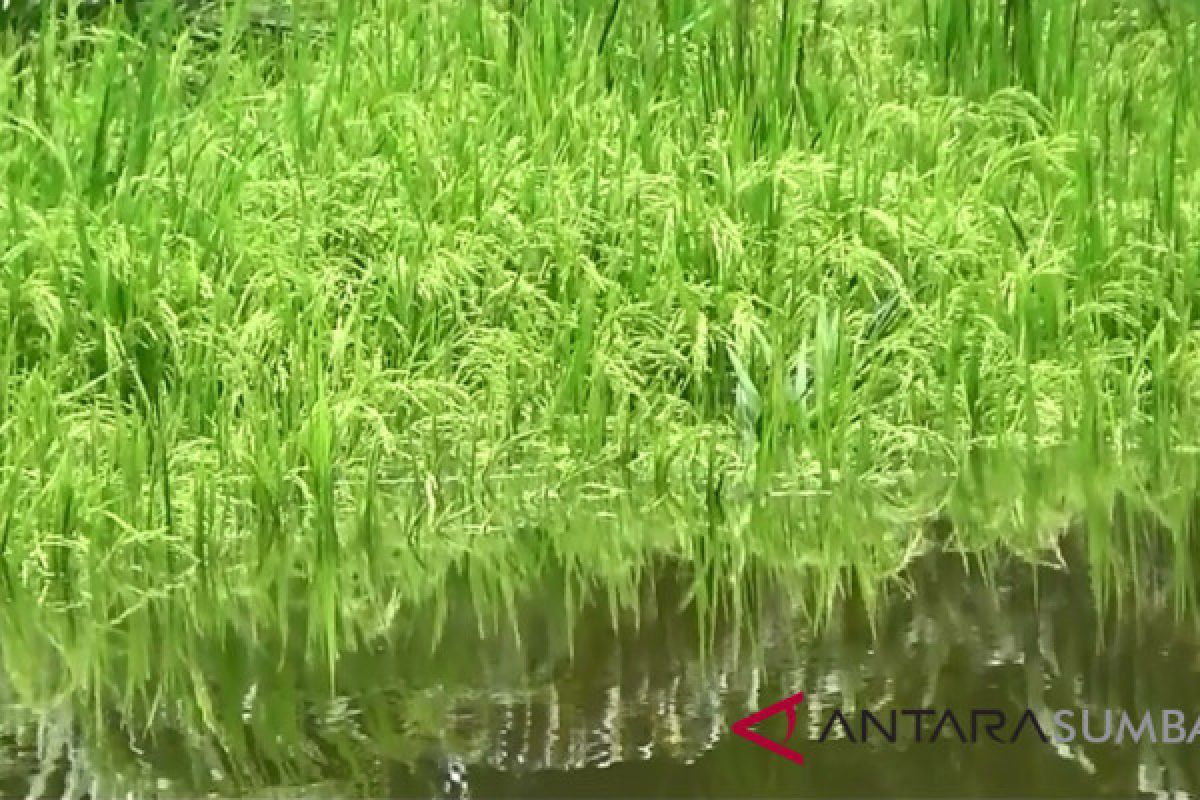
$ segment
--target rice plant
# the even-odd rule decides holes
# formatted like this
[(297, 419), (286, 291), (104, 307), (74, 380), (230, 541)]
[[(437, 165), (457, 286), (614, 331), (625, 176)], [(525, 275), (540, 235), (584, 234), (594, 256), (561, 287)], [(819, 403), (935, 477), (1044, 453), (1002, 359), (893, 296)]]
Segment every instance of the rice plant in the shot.
[(699, 608), (737, 608), (753, 591), (752, 568), (799, 580), (815, 621), (853, 590), (872, 593), (932, 545), (1051, 557), (1064, 530), (1081, 524), (1102, 600), (1141, 569), (1128, 531), (1168, 529), (1180, 606), (1191, 602), (1200, 396), (1200, 341), (1193, 316), (1200, 289), (1200, 109), (1195, 82), (1200, 26), (1187, 4), (1105, 0), (661, 0), (653, 5), (607, 0), (385, 0), (179, 5), (141, 0), (92, 12), (73, 2), (4, 9), (0, 49), (0, 659), (21, 702), (42, 707), (70, 696), (156, 706), (203, 683), (155, 674), (164, 647), (183, 660), (217, 630), (296, 641), (330, 668), (461, 568), (480, 592), (562, 564), (617, 595), (634, 590), (641, 565), (665, 554), (695, 564)]

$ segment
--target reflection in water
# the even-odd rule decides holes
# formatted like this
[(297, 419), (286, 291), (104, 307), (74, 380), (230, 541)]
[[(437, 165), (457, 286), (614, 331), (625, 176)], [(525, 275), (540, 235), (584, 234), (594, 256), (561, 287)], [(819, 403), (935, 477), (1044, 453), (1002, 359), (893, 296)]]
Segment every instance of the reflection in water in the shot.
[[(875, 740), (867, 744), (815, 739), (831, 709), (1002, 708), (1007, 714), (1062, 708), (1149, 710), (1200, 708), (1200, 637), (1147, 584), (1130, 606), (1098, 611), (1080, 558), (1068, 555), (1066, 568), (977, 563), (944, 553), (919, 559), (879, 613), (868, 616), (857, 598), (845, 598), (818, 637), (795, 609), (790, 588), (762, 581), (714, 619), (697, 614), (686, 569), (665, 564), (641, 581), (636, 600), (614, 606), (558, 575), (487, 614), (471, 604), (414, 610), (386, 644), (368, 643), (340, 663), (334, 693), (323, 687), (317, 668), (282, 648), (230, 639), (211, 649), (209, 697), (189, 699), (199, 724), (179, 725), (188, 712), (158, 697), (152, 730), (127, 729), (117, 712), (86, 725), (61, 715), (25, 725), (13, 717), (0, 731), (0, 796), (98, 798), (136, 787), (138, 795), (193, 796), (198, 794), (359, 797), (461, 795), (464, 780), (475, 798), (513, 796), (1117, 796), (1192, 791), (1200, 782), (1192, 745), (1043, 744), (1030, 736), (1010, 745)], [(800, 729), (790, 743), (807, 757), (801, 768), (731, 735), (731, 722), (798, 689), (806, 692)], [(472, 596), (452, 587), (446, 598)]]

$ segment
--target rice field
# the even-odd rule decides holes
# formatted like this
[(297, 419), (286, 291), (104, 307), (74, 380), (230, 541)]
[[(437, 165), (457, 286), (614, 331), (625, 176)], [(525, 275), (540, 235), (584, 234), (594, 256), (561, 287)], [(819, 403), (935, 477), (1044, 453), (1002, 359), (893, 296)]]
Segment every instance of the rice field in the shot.
[(1147, 568), (1142, 545), (1153, 538), (1179, 610), (1194, 602), (1195, 498), (1200, 479), (1200, 92), (1200, 8), (1161, 0), (425, 0), (85, 4), (14, 1), (0, 9), (0, 677), (12, 702), (35, 709), (66, 702), (135, 709), (149, 719), (183, 697), (204, 705), (201, 649), (216, 636), (292, 641), (329, 672), (464, 574), (481, 607), (502, 609), (551, 564), (612, 602), (635, 593), (648, 566), (665, 556), (692, 564), (699, 622), (752, 601), (761, 572), (793, 585), (807, 619), (818, 625), (850, 591), (874, 597), (918, 554), (935, 547), (1053, 562), (1063, 533), (1081, 531), (1098, 601), (1119, 603)]

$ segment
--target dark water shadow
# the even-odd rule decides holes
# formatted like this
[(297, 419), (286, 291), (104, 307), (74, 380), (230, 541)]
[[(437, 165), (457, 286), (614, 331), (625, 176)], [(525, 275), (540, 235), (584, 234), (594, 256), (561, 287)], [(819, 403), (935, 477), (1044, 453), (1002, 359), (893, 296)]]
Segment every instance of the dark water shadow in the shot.
[[(139, 796), (421, 797), (462, 795), (484, 797), (1125, 797), (1195, 791), (1200, 784), (1199, 743), (1046, 743), (1029, 728), (1015, 742), (962, 741), (947, 728), (937, 741), (917, 740), (911, 721), (901, 724), (894, 742), (879, 735), (853, 742), (836, 726), (820, 737), (835, 708), (853, 721), (864, 708), (880, 718), (909, 709), (949, 710), (966, 726), (973, 710), (999, 710), (1009, 718), (1004, 737), (1028, 708), (1051, 734), (1053, 710), (1091, 711), (1093, 734), (1102, 731), (1104, 709), (1153, 714), (1156, 729), (1162, 709), (1182, 709), (1189, 732), (1200, 705), (1200, 628), (1173, 608), (1166, 593), (1149, 578), (1119, 607), (1098, 608), (1083, 553), (1068, 546), (1062, 563), (1037, 567), (996, 558), (987, 563), (945, 551), (919, 558), (874, 614), (860, 597), (844, 597), (818, 634), (794, 601), (796, 589), (761, 578), (716, 615), (699, 613), (688, 566), (662, 563), (644, 575), (631, 596), (619, 597), (552, 571), (501, 600), (480, 601), (468, 575), (459, 575), (436, 602), (403, 614), (391, 635), (342, 658), (331, 693), (316, 662), (300, 648), (247, 643), (232, 635), (208, 648), (210, 691), (198, 716), (185, 699), (163, 704), (147, 730), (135, 731), (115, 712), (102, 717), (103, 726), (81, 725), (49, 747), (26, 726), (8, 725), (0, 736), (0, 795), (24, 797), (35, 780), (55, 789), (55, 796), (99, 797), (135, 786)], [(801, 767), (730, 733), (733, 721), (800, 690), (806, 695), (790, 745), (805, 755)], [(785, 731), (772, 720), (760, 730), (780, 740)]]

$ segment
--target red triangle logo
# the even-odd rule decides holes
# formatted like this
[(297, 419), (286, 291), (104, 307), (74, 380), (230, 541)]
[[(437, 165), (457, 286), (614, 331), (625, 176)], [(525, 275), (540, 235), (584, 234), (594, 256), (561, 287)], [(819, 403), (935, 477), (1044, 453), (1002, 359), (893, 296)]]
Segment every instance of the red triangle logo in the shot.
[(796, 724), (796, 716), (795, 707), (804, 700), (804, 692), (798, 692), (733, 723), (732, 732), (765, 749), (790, 760), (799, 765), (805, 763), (802, 755), (783, 744), (767, 738), (753, 730), (753, 726), (776, 714), (783, 713), (787, 715), (788, 727), (784, 742), (788, 740), (794, 732)]

